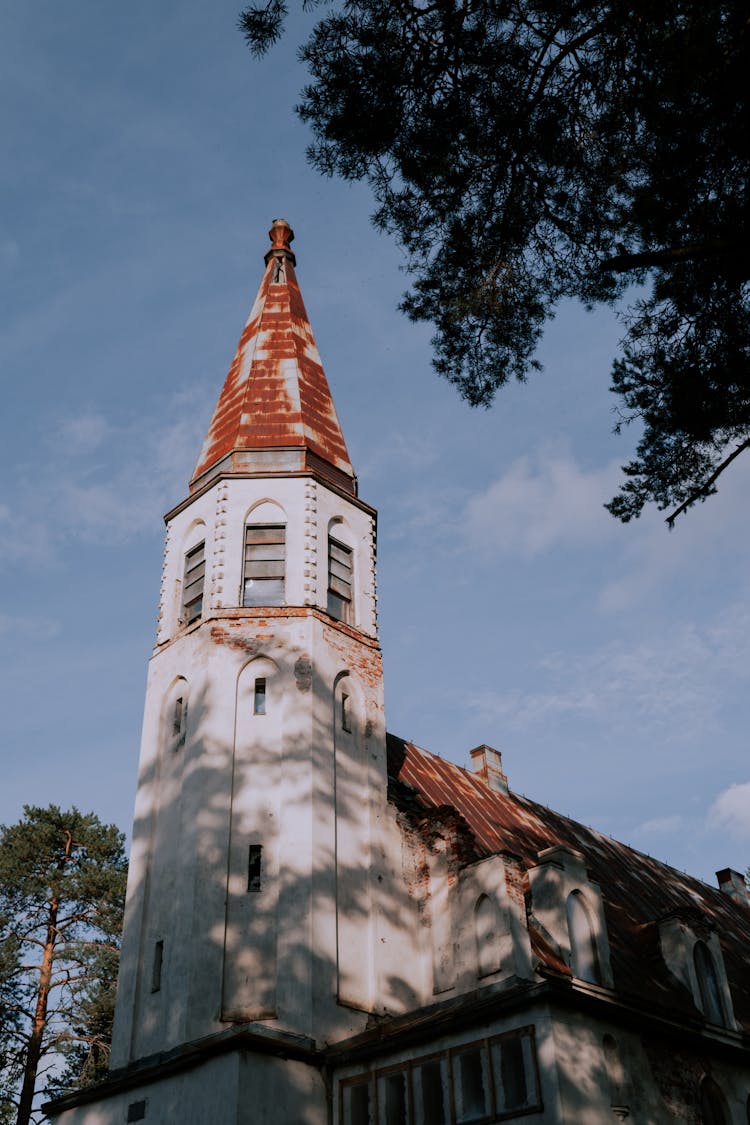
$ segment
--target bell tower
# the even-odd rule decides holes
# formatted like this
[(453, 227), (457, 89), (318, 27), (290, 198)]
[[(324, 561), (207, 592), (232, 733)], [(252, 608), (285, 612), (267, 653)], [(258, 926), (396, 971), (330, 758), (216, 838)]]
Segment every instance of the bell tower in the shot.
[[(257, 297), (239, 342), (185, 498), (168, 513), (157, 642), (149, 669), (111, 1070), (130, 1086), (150, 1075), (142, 1115), (152, 1121), (245, 1121), (236, 1099), (252, 1063), (254, 1091), (268, 1090), (273, 1113), (257, 1120), (324, 1122), (325, 1097), (318, 1074), (277, 1087), (270, 1077), (268, 1058), (289, 1058), (362, 1030), (374, 1005), (374, 937), (378, 830), (386, 804), (386, 767), (381, 660), (377, 636), (375, 570), (376, 512), (357, 496), (357, 483), (297, 282), (290, 224), (276, 219)], [(236, 1065), (231, 1077), (187, 1079), (203, 1057)], [(131, 1093), (112, 1120), (139, 1120), (141, 1102)], [(279, 1101), (281, 1088), (298, 1091), (304, 1115)], [(82, 1108), (64, 1113), (62, 1121), (109, 1121), (111, 1117), (87, 1117)], [(208, 1102), (214, 1081), (222, 1083), (221, 1102)], [(167, 1077), (184, 1058), (193, 1060), (179, 1077)]]

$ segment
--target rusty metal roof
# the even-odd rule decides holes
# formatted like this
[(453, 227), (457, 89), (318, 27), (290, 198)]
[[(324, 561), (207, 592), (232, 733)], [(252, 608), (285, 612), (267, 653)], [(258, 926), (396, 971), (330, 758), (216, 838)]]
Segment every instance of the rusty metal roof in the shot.
[[(493, 792), (479, 776), (394, 736), (388, 735), (389, 798), (399, 807), (428, 814), (451, 805), (470, 831), (477, 856), (511, 852), (524, 872), (538, 863), (538, 852), (558, 844), (582, 853), (590, 878), (600, 886), (604, 904), (615, 986), (620, 993), (653, 1007), (657, 1005), (691, 1020), (703, 1020), (686, 988), (668, 971), (660, 954), (659, 921), (672, 914), (715, 931), (721, 943), (736, 1019), (750, 1033), (750, 908), (733, 901), (726, 893), (514, 792)], [(550, 947), (541, 940), (532, 942), (539, 963), (550, 973), (568, 972)]]
[[(269, 233), (273, 244), (265, 256), (266, 268), (256, 299), (244, 329), (218, 401), (190, 486), (219, 462), (242, 451), (303, 450), (353, 481), (354, 474), (329, 388), (294, 271), (295, 257), (290, 247), (294, 234), (286, 220), (275, 220)], [(247, 462), (238, 461), (237, 467), (247, 468)]]

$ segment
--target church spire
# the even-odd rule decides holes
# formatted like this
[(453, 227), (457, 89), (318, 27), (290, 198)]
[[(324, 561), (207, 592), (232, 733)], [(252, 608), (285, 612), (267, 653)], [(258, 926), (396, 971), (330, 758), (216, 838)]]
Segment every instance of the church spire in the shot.
[(295, 234), (286, 220), (275, 219), (269, 232), (272, 245), (265, 255), (266, 269), (252, 310), (246, 324), (222, 390), (191, 481), (191, 492), (219, 474), (317, 471), (347, 491), (356, 495), (356, 479), (295, 275), (295, 256), (290, 246)]

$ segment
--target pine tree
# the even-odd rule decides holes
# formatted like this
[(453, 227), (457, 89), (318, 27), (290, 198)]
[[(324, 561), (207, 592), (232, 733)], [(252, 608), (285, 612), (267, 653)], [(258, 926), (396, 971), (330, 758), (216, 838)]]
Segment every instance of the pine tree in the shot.
[(53, 1091), (97, 1077), (105, 1069), (127, 872), (123, 836), (114, 825), (103, 825), (94, 813), (26, 806), (22, 821), (0, 829), (0, 1035), (0, 1124), (26, 1125), (35, 1119), (35, 1101), (43, 1074)]
[[(750, 28), (747, 0), (634, 0), (340, 0), (331, 0), (299, 53), (311, 76), (297, 111), (312, 129), (311, 162), (324, 174), (368, 182), (376, 199), (375, 223), (403, 245), (412, 284), (401, 305), (409, 317), (433, 324), (434, 365), (472, 405), (489, 405), (500, 386), (537, 368), (536, 348), (544, 326), (564, 297), (590, 305), (619, 301), (633, 280), (641, 286), (637, 300), (622, 312), (625, 331), (611, 386), (621, 400), (620, 425), (633, 421), (641, 432), (636, 458), (625, 467), (626, 484), (608, 508), (624, 522), (638, 515), (647, 501), (679, 512), (715, 491), (717, 478), (750, 444)], [(288, 4), (267, 0), (243, 11), (239, 24), (254, 54), (262, 54), (281, 34)]]

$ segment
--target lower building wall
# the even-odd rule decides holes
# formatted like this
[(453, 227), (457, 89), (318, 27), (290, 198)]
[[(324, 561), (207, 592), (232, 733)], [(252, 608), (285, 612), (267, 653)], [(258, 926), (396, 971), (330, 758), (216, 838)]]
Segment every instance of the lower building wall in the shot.
[(369, 1125), (373, 1122), (402, 1122), (406, 1125), (444, 1125), (520, 1119), (541, 1125), (558, 1125), (562, 1120), (558, 1093), (552, 1029), (548, 1013), (543, 1007), (534, 1007), (448, 1034), (426, 1036), (422, 1041), (392, 1052), (379, 1051), (377, 1057), (335, 1069), (333, 1088), (333, 1125)]
[(318, 1070), (300, 1062), (246, 1052), (236, 1052), (208, 1060), (204, 1064), (178, 1074), (170, 1075), (158, 1081), (112, 1094), (99, 1101), (78, 1106), (50, 1116), (54, 1125), (124, 1125), (141, 1121), (146, 1125), (296, 1125), (325, 1125), (328, 1120), (327, 1101), (324, 1082)]
[(726, 1121), (745, 1120), (745, 1102), (749, 1085), (747, 1070), (716, 1059), (708, 1042), (704, 1051), (693, 1051), (670, 1039), (647, 1036), (572, 1012), (557, 1014), (553, 1025), (554, 1047), (562, 1109), (561, 1121), (568, 1125), (600, 1125), (602, 1121), (631, 1120), (642, 1125), (701, 1125), (704, 1120), (700, 1106), (702, 1083), (708, 1079), (716, 1086)]

